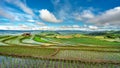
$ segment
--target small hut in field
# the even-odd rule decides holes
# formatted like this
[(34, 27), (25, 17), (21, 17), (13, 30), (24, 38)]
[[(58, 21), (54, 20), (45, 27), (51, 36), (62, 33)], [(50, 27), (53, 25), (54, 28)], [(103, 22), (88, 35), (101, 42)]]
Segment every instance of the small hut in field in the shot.
[(31, 33), (23, 33), (22, 36), (26, 36), (27, 37), (31, 36)]

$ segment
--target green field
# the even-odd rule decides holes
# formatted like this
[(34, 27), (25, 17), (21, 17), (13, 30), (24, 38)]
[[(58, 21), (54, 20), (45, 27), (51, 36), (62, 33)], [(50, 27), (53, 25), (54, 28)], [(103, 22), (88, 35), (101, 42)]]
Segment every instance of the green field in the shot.
[[(120, 66), (120, 42), (112, 41), (108, 41), (103, 38), (102, 39), (95, 36), (84, 35), (80, 35), (80, 37), (76, 37), (74, 34), (70, 35), (66, 36), (68, 35), (52, 34), (47, 34), (42, 33), (41, 35), (37, 34), (37, 35), (34, 34), (30, 36), (14, 35), (8, 35), (0, 36), (0, 58), (1, 62), (0, 63), (0, 67), (5, 68), (10, 68), (8, 67), (14, 68), (18, 66), (18, 68), (40, 68), (38, 67), (45, 68), (84, 68), (107, 68), (105, 67), (112, 68), (119, 68)], [(57, 38), (57, 36), (59, 36), (62, 38)], [(104, 36), (99, 36), (102, 37)], [(113, 38), (112, 40), (114, 40)]]
[(34, 47), (18, 46), (4, 46), (0, 47), (0, 53), (4, 55), (12, 55), (10, 56), (14, 55), (18, 56), (16, 55), (21, 56), (21, 55), (24, 56), (36, 56), (37, 57), (42, 56), (46, 56), (46, 57), (51, 55), (51, 54), (55, 52), (55, 49), (42, 48)]
[(64, 44), (68, 45), (66, 44), (74, 46), (79, 45), (83, 45), (90, 46), (88, 45), (93, 46), (120, 46), (120, 43), (118, 42), (112, 42), (98, 39), (89, 37), (81, 37), (79, 38), (73, 38), (65, 39), (51, 38), (46, 38), (49, 40), (53, 42), (58, 42)]

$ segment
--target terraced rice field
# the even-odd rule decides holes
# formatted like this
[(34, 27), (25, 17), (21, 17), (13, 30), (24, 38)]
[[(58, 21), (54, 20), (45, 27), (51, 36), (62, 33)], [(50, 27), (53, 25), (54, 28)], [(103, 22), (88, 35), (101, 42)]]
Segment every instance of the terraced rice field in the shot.
[(0, 62), (0, 67), (3, 68), (119, 68), (120, 66), (120, 65), (113, 64), (103, 63), (96, 63), (92, 62), (94, 63), (90, 63), (75, 61), (69, 61), (71, 60), (67, 61), (59, 60), (55, 60), (49, 59), (51, 60), (44, 59), (40, 59), (26, 58), (17, 58), (0, 56), (0, 59), (1, 57), (3, 62)]
[[(116, 42), (108, 42), (106, 41), (102, 42), (103, 40), (90, 39), (81, 38), (65, 39), (49, 38), (45, 37), (41, 37), (34, 35), (27, 37), (19, 35), (11, 35), (7, 36), (0, 36), (0, 68), (38, 68), (120, 68), (120, 49), (119, 45), (120, 43)], [(51, 44), (50, 46), (45, 46), (45, 44)], [(89, 42), (85, 43), (88, 39)], [(82, 45), (80, 44), (84, 44), (85, 45)], [(55, 46), (51, 46), (51, 45), (53, 45)], [(88, 44), (90, 45), (87, 45)], [(111, 45), (108, 45), (109, 44)]]
[(119, 53), (113, 52), (102, 52), (98, 51), (100, 52), (94, 51), (88, 51), (74, 50), (62, 50), (56, 55), (55, 56), (56, 58), (60, 58), (69, 59), (77, 59), (91, 61), (104, 61), (102, 60), (107, 61), (114, 61), (118, 62), (119, 61), (120, 63), (120, 53), (118, 52)]
[(32, 37), (28, 37), (24, 38), (21, 39), (21, 43), (29, 44), (33, 44), (40, 45), (43, 43), (39, 42), (33, 40), (34, 36), (34, 34)]
[(38, 42), (33, 40), (34, 36), (28, 37), (23, 36), (19, 35), (21, 36), (1, 36), (0, 40), (0, 44), (3, 45), (3, 44), (6, 45), (18, 45), (31, 46), (39, 46), (43, 44), (45, 42)]
[(56, 50), (57, 49), (53, 49), (49, 48), (50, 49), (46, 48), (42, 48), (34, 47), (20, 46), (1, 46), (0, 49), (0, 54), (6, 55), (10, 55), (13, 56), (11, 55), (22, 56), (20, 55), (25, 56), (33, 56), (37, 57), (42, 56), (47, 56), (45, 57), (52, 55)]
[(68, 38), (70, 39), (61, 38), (63, 39), (59, 38), (47, 38), (49, 41), (61, 43), (65, 45), (70, 45), (74, 46), (78, 45), (91, 46), (120, 46), (120, 42), (112, 42), (98, 39), (89, 37), (81, 37), (79, 38)]

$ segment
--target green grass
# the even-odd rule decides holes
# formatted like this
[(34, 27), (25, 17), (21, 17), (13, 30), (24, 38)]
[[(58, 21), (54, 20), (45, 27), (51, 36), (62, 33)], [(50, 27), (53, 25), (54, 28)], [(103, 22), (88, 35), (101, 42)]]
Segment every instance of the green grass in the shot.
[(0, 49), (0, 53), (5, 54), (11, 54), (15, 55), (13, 54), (18, 55), (22, 55), (25, 56), (23, 55), (28, 56), (48, 56), (52, 54), (53, 52), (54, 54), (55, 49), (47, 48), (39, 48), (26, 46), (1, 46)]
[(41, 36), (35, 35), (33, 39), (35, 41), (43, 43), (47, 43), (49, 42), (45, 40), (40, 37)]
[(65, 46), (63, 47), (59, 47), (59, 49), (66, 50), (76, 50), (87, 51), (91, 51), (104, 52), (120, 52), (120, 48), (118, 47), (103, 47), (91, 46)]
[(107, 41), (94, 38), (88, 37), (82, 37), (78, 38), (71, 38), (67, 39), (63, 38), (65, 39), (61, 38), (63, 39), (59, 38), (60, 39), (56, 38), (49, 38), (47, 39), (55, 42), (58, 42), (64, 44), (64, 43), (67, 44), (75, 45), (79, 45), (83, 44), (84, 45), (85, 44), (87, 46), (91, 45), (104, 46), (120, 46), (120, 43), (118, 42), (111, 42)]

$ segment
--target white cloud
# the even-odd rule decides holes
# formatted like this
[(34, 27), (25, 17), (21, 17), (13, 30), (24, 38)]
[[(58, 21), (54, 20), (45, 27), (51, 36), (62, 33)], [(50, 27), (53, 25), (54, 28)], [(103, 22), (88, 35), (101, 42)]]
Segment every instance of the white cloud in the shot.
[(29, 19), (31, 20), (26, 20), (29, 22), (35, 22), (35, 20)]
[(31, 27), (24, 24), (20, 24), (22, 25), (13, 25), (15, 26), (11, 25), (0, 25), (0, 30), (39, 30), (39, 27)]
[(73, 28), (80, 28), (80, 26), (78, 25), (73, 25)]
[[(79, 21), (81, 21), (87, 24), (92, 24), (96, 26), (99, 26), (97, 28), (100, 27), (105, 27), (106, 29), (110, 27), (110, 28), (114, 28), (114, 27), (119, 28), (120, 22), (120, 7), (115, 7), (115, 8), (108, 10), (104, 11), (106, 12), (102, 12), (99, 14), (95, 14), (91, 11), (93, 10), (87, 9), (89, 10), (84, 10), (80, 13), (81, 12), (77, 12), (73, 14), (75, 19)], [(95, 28), (96, 30), (96, 28), (97, 27), (90, 26), (89, 27), (93, 29)], [(113, 27), (111, 27), (112, 25)]]
[(82, 14), (82, 17), (85, 18), (89, 19), (94, 18), (94, 14), (89, 10), (84, 10)]
[(40, 13), (40, 18), (45, 21), (49, 22), (58, 23), (63, 21), (58, 19), (54, 16), (54, 14), (50, 12), (46, 9), (43, 9), (39, 11)]
[(32, 10), (22, 2), (19, 0), (13, 0), (15, 1), (11, 0), (7, 0), (5, 1), (11, 4), (14, 4), (15, 5), (21, 9), (26, 13), (31, 15), (34, 16), (34, 14)]
[(41, 26), (45, 26), (46, 24), (42, 22), (36, 22), (36, 24)]
[(57, 0), (53, 2), (53, 6), (54, 5), (57, 16), (62, 20), (67, 20), (72, 18), (72, 13), (73, 11), (71, 3), (67, 0), (65, 0), (62, 2), (61, 0)]
[(89, 28), (89, 29), (93, 30), (97, 30), (99, 28), (96, 26), (90, 26), (92, 25), (88, 26)]
[(98, 25), (105, 25), (105, 24), (109, 25), (107, 24), (112, 25), (120, 25), (120, 7), (115, 7), (115, 8), (108, 10), (99, 15), (98, 15), (91, 19), (86, 22), (89, 22), (94, 23)]
[(92, 10), (85, 10), (80, 13), (76, 13), (72, 14), (74, 15), (76, 20), (83, 21), (85, 21), (89, 19), (94, 18), (94, 14), (90, 11)]
[(0, 16), (8, 19), (14, 21), (23, 21), (32, 20), (33, 18), (33, 16), (25, 13), (22, 13), (14, 9), (9, 7), (3, 6), (1, 7), (0, 5)]

